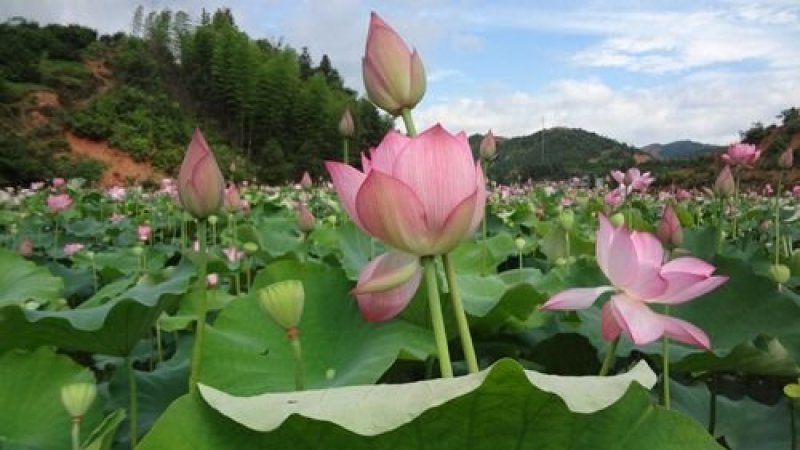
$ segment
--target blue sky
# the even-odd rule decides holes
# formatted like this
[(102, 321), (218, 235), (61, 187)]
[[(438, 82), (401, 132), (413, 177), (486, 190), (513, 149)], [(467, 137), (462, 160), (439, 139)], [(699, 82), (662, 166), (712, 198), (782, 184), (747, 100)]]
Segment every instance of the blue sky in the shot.
[(76, 22), (108, 32), (128, 30), (134, 8), (140, 3), (147, 9), (182, 9), (196, 16), (202, 8), (230, 7), (240, 27), (254, 37), (281, 38), (294, 47), (308, 46), (315, 60), (327, 52), (350, 86), (362, 91), (360, 67), (370, 10), (376, 11), (422, 54), (429, 78), (428, 93), (414, 114), (422, 127), (439, 122), (452, 131), (483, 132), (489, 128), (504, 136), (527, 134), (552, 126), (581, 127), (636, 145), (690, 138), (712, 144), (728, 144), (755, 120), (770, 123), (781, 110), (800, 103), (800, 0), (747, 1), (743, 0), (669, 1), (591, 0), (566, 1), (391, 0), (258, 0), (200, 1), (3, 0), (2, 16), (22, 15), (43, 21)]

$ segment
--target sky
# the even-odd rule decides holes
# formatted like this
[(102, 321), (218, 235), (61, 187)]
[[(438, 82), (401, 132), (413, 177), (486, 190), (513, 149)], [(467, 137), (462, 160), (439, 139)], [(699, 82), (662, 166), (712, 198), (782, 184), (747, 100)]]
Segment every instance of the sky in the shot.
[(556, 126), (583, 128), (637, 146), (686, 139), (721, 145), (729, 144), (754, 122), (773, 123), (782, 109), (800, 105), (800, 0), (589, 0), (493, 1), (471, 0), (125, 0), (0, 0), (0, 18), (21, 16), (42, 22), (79, 23), (106, 33), (129, 31), (134, 8), (183, 10), (196, 18), (201, 10), (229, 6), (239, 27), (253, 38), (279, 39), (296, 48), (307, 46), (315, 62), (326, 53), (350, 87), (362, 92), (361, 68), (370, 11), (375, 11), (421, 54), (429, 80), (426, 96), (413, 112), (419, 130), (438, 122), (453, 132), (482, 133), (491, 128), (496, 135), (509, 137), (529, 134)]

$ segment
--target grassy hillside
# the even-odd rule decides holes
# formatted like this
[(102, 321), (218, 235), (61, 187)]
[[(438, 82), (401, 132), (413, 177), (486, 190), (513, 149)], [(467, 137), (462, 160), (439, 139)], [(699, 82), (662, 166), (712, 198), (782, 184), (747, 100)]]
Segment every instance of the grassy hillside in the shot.
[(655, 158), (661, 160), (693, 158), (699, 156), (717, 153), (724, 150), (724, 147), (705, 144), (689, 140), (682, 140), (664, 144), (660, 144), (656, 143), (648, 145), (642, 148), (642, 151), (649, 153)]

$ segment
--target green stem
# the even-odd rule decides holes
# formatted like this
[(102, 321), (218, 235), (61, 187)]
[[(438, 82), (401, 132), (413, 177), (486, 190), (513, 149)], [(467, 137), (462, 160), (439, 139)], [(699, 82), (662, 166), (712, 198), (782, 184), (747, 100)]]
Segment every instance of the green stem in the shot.
[(73, 417), (71, 424), (71, 434), (72, 450), (81, 450), (80, 439), (80, 430), (82, 419), (82, 417)]
[(784, 170), (781, 170), (777, 184), (777, 188), (775, 192), (774, 230), (775, 236), (775, 263), (776, 265), (780, 263), (781, 246), (780, 227), (780, 194), (782, 187), (782, 179), (784, 174)]
[(206, 247), (206, 220), (199, 220), (197, 228), (197, 232), (200, 250), (200, 265), (198, 272), (197, 287), (200, 292), (197, 310), (197, 317), (195, 338), (192, 355), (189, 392), (195, 392), (197, 388), (196, 386), (199, 379), (201, 368), (201, 356), (205, 327), (207, 311), (207, 305), (206, 292), (207, 288), (206, 281), (207, 262)]
[(138, 401), (137, 386), (133, 364), (133, 360), (129, 357), (127, 359), (130, 403), (129, 409), (129, 436), (132, 450), (136, 447), (138, 435), (137, 427), (138, 413)]
[(163, 354), (162, 339), (160, 327), (160, 326), (157, 320), (156, 325), (156, 342), (158, 361), (159, 364), (163, 362)]
[(402, 118), (404, 122), (407, 132), (408, 137), (414, 137), (417, 133), (412, 116), (411, 115), (411, 110), (407, 108), (403, 108), (401, 112)]
[(297, 328), (294, 328), (287, 331), (292, 348), (295, 365), (295, 387), (298, 392), (304, 390), (304, 370), (301, 344), (299, 336), (299, 332)]
[[(481, 225), (482, 231), (481, 268), (481, 275), (485, 276), (488, 272), (486, 265), (488, 257), (487, 227), (487, 221), (489, 209), (488, 210), (488, 205), (485, 206)], [(489, 181), (488, 175), (490, 164), (490, 160), (484, 161), (485, 175), (485, 179), (488, 187)]]
[(606, 376), (610, 370), (612, 362), (616, 356), (616, 351), (620, 338), (618, 337), (610, 342), (607, 353), (602, 364), (599, 374), (599, 376)]
[(719, 208), (717, 226), (717, 234), (716, 238), (717, 244), (717, 254), (721, 253), (722, 249), (723, 238), (724, 218), (724, 205), (725, 199), (722, 197), (720, 197), (719, 202)]
[(738, 234), (738, 220), (740, 201), (740, 177), (739, 168), (737, 167), (735, 171), (735, 178), (734, 201), (733, 215), (732, 230), (732, 238), (735, 240)]
[(452, 377), (453, 374), (447, 341), (436, 276), (436, 269), (434, 260), (432, 256), (426, 256), (422, 258), (425, 274), (429, 307), (432, 326), (438, 354), (441, 376), (447, 378)]
[(716, 421), (717, 397), (716, 386), (715, 380), (712, 375), (712, 377), (708, 384), (709, 390), (709, 409), (708, 430), (709, 434), (713, 437), (715, 435)]
[(466, 314), (464, 310), (463, 304), (457, 284), (455, 271), (448, 254), (443, 254), (441, 257), (444, 266), (451, 299), (459, 332), (464, 355), (469, 373), (477, 373), (479, 368)]
[(53, 245), (53, 250), (51, 258), (54, 261), (58, 252), (58, 235), (59, 231), (58, 222), (57, 216), (55, 217), (54, 218), (54, 222)]
[(797, 443), (797, 436), (795, 420), (795, 401), (792, 399), (789, 400), (790, 420), (791, 446), (791, 450), (798, 450)]
[(342, 142), (343, 158), (342, 156), (343, 163), (348, 164), (349, 164), (349, 140), (347, 137), (343, 137)]
[[(670, 409), (671, 405), (670, 396), (670, 382), (669, 359), (669, 338), (665, 335), (662, 339), (662, 360), (663, 372), (662, 376), (663, 394), (663, 405), (666, 409)], [(669, 316), (669, 305), (664, 305), (664, 315)]]

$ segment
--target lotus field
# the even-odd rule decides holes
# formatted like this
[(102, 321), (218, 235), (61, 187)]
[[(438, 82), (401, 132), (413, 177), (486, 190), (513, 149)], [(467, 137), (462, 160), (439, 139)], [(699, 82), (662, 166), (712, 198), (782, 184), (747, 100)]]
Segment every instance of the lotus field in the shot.
[[(658, 186), (657, 176), (627, 167), (601, 178), (497, 186), (487, 175), (497, 148), (489, 132), (475, 160), (464, 133), (449, 131), (444, 124), (416, 131), (412, 111), (427, 89), (422, 60), (388, 24), (372, 14), (363, 64), (366, 93), (379, 108), (403, 120), (406, 132), (390, 131), (375, 149), (347, 148), (354, 124), (347, 113), (341, 121), (344, 161), (326, 161), (326, 176), (277, 187), (226, 180), (200, 130), (189, 136), (186, 156), (175, 177), (156, 187), (88, 188), (79, 180), (58, 179), (0, 192), (0, 448), (19, 449), (507, 449), (798, 449), (796, 402), (800, 401), (800, 254), (796, 250), (800, 203), (782, 183), (769, 190), (739, 184), (739, 176), (759, 164), (760, 150), (746, 144), (733, 144), (721, 159), (718, 182), (703, 189)], [(793, 165), (791, 148), (779, 160), (786, 170)], [(348, 152), (361, 153), (360, 164), (350, 166)]]

